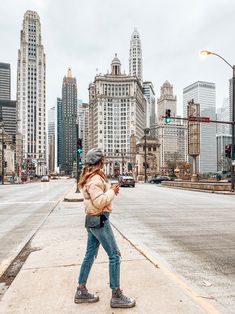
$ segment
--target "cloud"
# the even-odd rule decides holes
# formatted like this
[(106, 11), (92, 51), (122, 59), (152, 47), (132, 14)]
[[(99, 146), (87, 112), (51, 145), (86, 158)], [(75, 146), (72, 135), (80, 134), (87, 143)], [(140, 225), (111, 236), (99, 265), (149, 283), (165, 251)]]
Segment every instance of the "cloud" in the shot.
[(88, 84), (93, 80), (97, 69), (104, 74), (110, 66), (114, 53), (117, 53), (122, 63), (122, 69), (128, 72), (129, 45), (131, 33), (136, 26), (141, 35), (144, 64), (144, 78), (153, 82), (157, 96), (159, 97), (160, 87), (167, 78), (174, 86), (174, 91), (178, 99), (178, 107), (182, 112), (182, 91), (184, 87), (198, 80), (208, 80), (216, 83), (217, 91), (217, 105), (222, 104), (222, 98), (228, 96), (228, 79), (232, 74), (225, 64), (214, 58), (202, 61), (198, 57), (198, 52), (204, 48), (213, 49), (227, 58), (232, 62), (235, 55), (235, 47), (232, 40), (235, 27), (235, 21), (233, 14), (235, 7), (235, 3), (228, 0), (221, 1), (203, 0), (180, 0), (176, 1), (170, 0), (145, 0), (92, 0), (88, 1), (80, 0), (21, 0), (23, 1), (9, 0), (0, 4), (1, 17), (0, 26), (1, 43), (0, 62), (8, 62), (12, 64), (13, 98), (15, 93), (17, 51), (19, 47), (20, 35), (24, 14), (27, 9), (36, 10), (40, 16), (42, 28), (42, 38), (47, 58), (47, 102), (48, 108), (56, 104), (56, 97), (61, 95), (62, 80), (67, 71), (68, 66), (71, 66), (78, 83), (78, 97), (86, 101), (88, 100)]

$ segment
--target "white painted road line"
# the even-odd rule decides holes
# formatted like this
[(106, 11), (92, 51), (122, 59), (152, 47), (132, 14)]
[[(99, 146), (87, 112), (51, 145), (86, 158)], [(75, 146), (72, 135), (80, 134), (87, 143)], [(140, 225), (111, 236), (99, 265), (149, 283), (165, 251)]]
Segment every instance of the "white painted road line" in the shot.
[(26, 201), (10, 202), (0, 202), (0, 205), (16, 204), (36, 204), (51, 203), (55, 203), (58, 201), (51, 201), (47, 200), (49, 201), (32, 201), (28, 202), (30, 201)]

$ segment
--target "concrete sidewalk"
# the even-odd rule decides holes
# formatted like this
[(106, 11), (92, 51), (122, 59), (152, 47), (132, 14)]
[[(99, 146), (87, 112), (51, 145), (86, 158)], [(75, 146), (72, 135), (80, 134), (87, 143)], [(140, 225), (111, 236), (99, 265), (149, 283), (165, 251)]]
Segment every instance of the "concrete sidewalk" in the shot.
[(109, 288), (108, 265), (108, 259), (102, 247), (93, 266), (87, 285), (90, 290), (99, 294), (100, 302), (93, 304), (75, 304), (73, 300), (76, 287), (76, 281), (86, 247), (86, 231), (84, 227), (84, 212), (82, 203), (60, 203), (50, 216), (31, 242), (31, 247), (38, 250), (31, 253), (20, 271), (0, 302), (0, 313), (5, 314), (26, 314), (68, 314), (72, 313), (87, 314), (137, 313), (142, 314), (173, 314), (177, 313), (182, 314), (220, 313), (213, 308), (215, 301), (208, 303), (201, 297), (193, 294), (188, 287), (181, 284), (171, 276), (168, 276), (164, 270), (153, 265), (148, 259), (129, 243), (118, 231), (113, 229), (122, 254), (121, 273), (121, 286), (126, 294), (136, 299), (137, 307), (130, 309), (111, 309), (109, 304), (111, 292)]

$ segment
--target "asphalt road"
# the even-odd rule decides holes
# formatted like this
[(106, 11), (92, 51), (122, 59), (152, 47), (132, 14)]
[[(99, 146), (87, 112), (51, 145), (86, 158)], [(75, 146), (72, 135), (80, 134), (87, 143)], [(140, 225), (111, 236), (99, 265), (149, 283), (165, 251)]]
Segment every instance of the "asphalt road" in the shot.
[(118, 196), (115, 201), (111, 221), (123, 234), (147, 251), (171, 271), (177, 274), (191, 287), (203, 297), (216, 300), (223, 313), (235, 313), (235, 195), (221, 195), (165, 188), (158, 185), (142, 184), (137, 184), (135, 188), (121, 188)]
[(5, 269), (7, 264), (12, 261), (22, 247), (33, 233), (34, 233), (45, 218), (56, 205), (61, 197), (75, 185), (74, 180), (58, 179), (60, 180), (54, 180), (48, 183), (46, 182), (42, 182), (18, 185), (8, 185), (0, 186), (0, 275)]

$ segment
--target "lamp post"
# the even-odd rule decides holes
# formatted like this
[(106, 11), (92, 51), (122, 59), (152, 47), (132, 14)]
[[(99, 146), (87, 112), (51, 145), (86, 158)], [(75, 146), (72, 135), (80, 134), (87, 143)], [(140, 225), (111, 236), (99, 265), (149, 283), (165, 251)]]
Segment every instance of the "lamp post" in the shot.
[(231, 191), (234, 191), (235, 181), (235, 65), (231, 65), (228, 61), (218, 54), (207, 50), (203, 50), (202, 49), (201, 54), (208, 55), (214, 55), (218, 57), (224, 61), (232, 70), (233, 71), (232, 82), (232, 149), (231, 153), (232, 157), (231, 178)]

